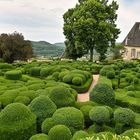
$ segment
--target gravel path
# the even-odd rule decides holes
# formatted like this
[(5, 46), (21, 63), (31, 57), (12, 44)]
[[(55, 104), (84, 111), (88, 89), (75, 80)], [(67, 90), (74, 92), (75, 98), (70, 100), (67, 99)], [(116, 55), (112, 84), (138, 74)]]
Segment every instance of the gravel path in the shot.
[(99, 76), (100, 75), (93, 75), (93, 81), (89, 89), (86, 93), (78, 94), (78, 96), (77, 101), (82, 102), (90, 101), (89, 100), (89, 94), (90, 92), (97, 83)]

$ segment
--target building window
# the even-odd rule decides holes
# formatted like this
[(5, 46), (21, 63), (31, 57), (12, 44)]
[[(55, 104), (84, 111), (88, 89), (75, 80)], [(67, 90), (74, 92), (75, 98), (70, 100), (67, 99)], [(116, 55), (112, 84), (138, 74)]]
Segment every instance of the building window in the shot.
[(137, 56), (136, 49), (131, 49), (131, 57), (133, 58), (137, 58)]

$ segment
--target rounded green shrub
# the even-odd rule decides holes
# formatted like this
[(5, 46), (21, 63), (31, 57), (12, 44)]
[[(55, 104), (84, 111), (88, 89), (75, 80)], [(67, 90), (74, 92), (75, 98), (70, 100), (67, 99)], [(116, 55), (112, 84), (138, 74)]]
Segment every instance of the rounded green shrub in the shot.
[(68, 84), (72, 84), (72, 80), (73, 76), (70, 74), (68, 74), (63, 77), (63, 82)]
[(66, 107), (58, 109), (53, 115), (52, 118), (54, 120), (55, 124), (61, 124), (65, 125), (70, 128), (71, 132), (73, 133), (79, 130), (82, 130), (84, 127), (84, 117), (81, 111), (73, 107)]
[(33, 100), (32, 101), (29, 105), (30, 110), (37, 116), (37, 119), (38, 129), (40, 129), (41, 123), (47, 118), (51, 117), (56, 110), (57, 108), (55, 104), (54, 104), (52, 100), (47, 97), (42, 95), (43, 96), (40, 96), (36, 98)]
[(126, 77), (126, 73), (122, 72), (120, 75), (121, 78), (125, 78)]
[(134, 85), (130, 85), (125, 88), (129, 91), (134, 91), (135, 89)]
[(72, 80), (72, 84), (78, 86), (82, 85), (83, 81), (81, 77), (74, 77)]
[(48, 134), (49, 138), (49, 140), (71, 140), (72, 136), (71, 132), (67, 126), (63, 125), (57, 125), (52, 128), (50, 130)]
[(30, 70), (30, 75), (33, 76), (40, 76), (40, 72), (41, 68), (39, 67), (32, 67)]
[(25, 96), (29, 98), (31, 100), (32, 100), (37, 97), (36, 94), (37, 93), (33, 90), (29, 90), (25, 91), (21, 91), (19, 94), (19, 96)]
[(18, 103), (22, 103), (26, 105), (28, 105), (30, 102), (30, 98), (25, 96), (17, 96), (14, 101), (16, 103), (17, 102)]
[(75, 100), (74, 96), (72, 95), (68, 88), (60, 86), (57, 86), (53, 88), (49, 94), (49, 98), (55, 103), (58, 108), (68, 106), (74, 106)]
[(106, 123), (110, 121), (110, 115), (109, 111), (106, 107), (102, 106), (95, 106), (97, 107), (93, 107), (89, 112), (89, 116), (92, 121), (98, 124), (102, 124)]
[(43, 122), (41, 128), (42, 132), (46, 134), (48, 134), (48, 133), (53, 126), (55, 126), (55, 124), (52, 118), (46, 118)]
[(133, 81), (133, 83), (137, 85), (138, 83), (139, 85), (139, 79), (138, 78), (134, 78)]
[(116, 78), (115, 77), (115, 72), (113, 71), (108, 71), (106, 74), (107, 78), (110, 79)]
[(87, 132), (80, 130), (81, 131), (77, 131), (73, 136), (71, 140), (78, 140), (88, 137), (89, 135)]
[(22, 72), (19, 70), (11, 70), (13, 71), (8, 71), (5, 73), (5, 77), (10, 80), (20, 80), (22, 77)]
[(62, 82), (64, 77), (65, 76), (70, 72), (66, 70), (66, 71), (61, 72), (59, 75), (59, 78)]
[(106, 76), (107, 72), (110, 71), (114, 71), (112, 67), (112, 66), (107, 65), (105, 66), (100, 70), (100, 74), (103, 76)]
[(140, 135), (140, 129), (129, 129), (131, 130), (126, 130), (125, 132), (120, 135), (123, 136), (128, 136), (130, 138), (134, 138), (138, 139), (138, 138)]
[(41, 77), (45, 77), (49, 76), (52, 72), (52, 68), (42, 68), (40, 71), (40, 75)]
[(137, 73), (136, 75), (139, 80), (140, 78), (140, 73)]
[(36, 133), (36, 116), (24, 105), (20, 103), (14, 103), (7, 105), (0, 113), (0, 139), (3, 140), (29, 140), (30, 137)]
[(98, 103), (110, 106), (114, 106), (115, 104), (115, 94), (112, 88), (110, 87), (106, 84), (97, 84), (94, 88), (90, 93), (90, 100), (93, 101), (97, 102)]
[(37, 134), (32, 136), (29, 140), (49, 140), (48, 136), (47, 135), (42, 133), (43, 134)]
[(84, 116), (85, 122), (85, 127), (87, 127), (91, 125), (92, 123), (92, 121), (89, 117), (89, 111), (94, 107), (90, 105), (84, 105), (86, 106), (82, 106), (80, 109)]
[(133, 111), (127, 108), (119, 108), (115, 110), (114, 115), (114, 119), (116, 123), (119, 123), (129, 125), (133, 124), (135, 119), (135, 115)]

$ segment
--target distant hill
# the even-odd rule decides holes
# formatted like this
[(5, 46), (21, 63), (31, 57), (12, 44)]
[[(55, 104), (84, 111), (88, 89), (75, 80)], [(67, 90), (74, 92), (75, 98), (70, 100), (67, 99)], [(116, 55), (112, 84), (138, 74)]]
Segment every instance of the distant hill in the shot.
[(33, 52), (36, 56), (52, 57), (60, 57), (63, 53), (65, 49), (65, 47), (64, 43), (58, 43), (52, 44), (48, 42), (44, 41), (37, 41), (39, 42), (35, 41), (30, 41), (32, 42)]

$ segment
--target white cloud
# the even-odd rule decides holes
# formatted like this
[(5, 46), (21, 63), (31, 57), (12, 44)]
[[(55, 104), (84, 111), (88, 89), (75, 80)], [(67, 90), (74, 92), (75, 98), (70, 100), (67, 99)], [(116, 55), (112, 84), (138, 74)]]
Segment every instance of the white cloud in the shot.
[[(55, 42), (64, 41), (63, 28), (63, 18), (62, 16), (68, 8), (74, 7), (78, 0), (26, 0), (0, 0), (0, 33), (5, 32), (12, 32), (17, 31), (22, 32), (27, 39), (36, 40), (44, 40), (52, 42)], [(117, 22), (118, 26), (121, 30), (121, 33), (119, 38), (118, 41), (123, 41), (123, 40), (132, 27), (135, 22), (139, 21), (140, 17), (139, 15), (140, 11), (139, 7), (140, 5), (140, 1), (136, 0), (133, 0), (133, 2), (129, 0), (117, 0), (120, 5), (120, 7), (118, 13), (118, 18)]]

